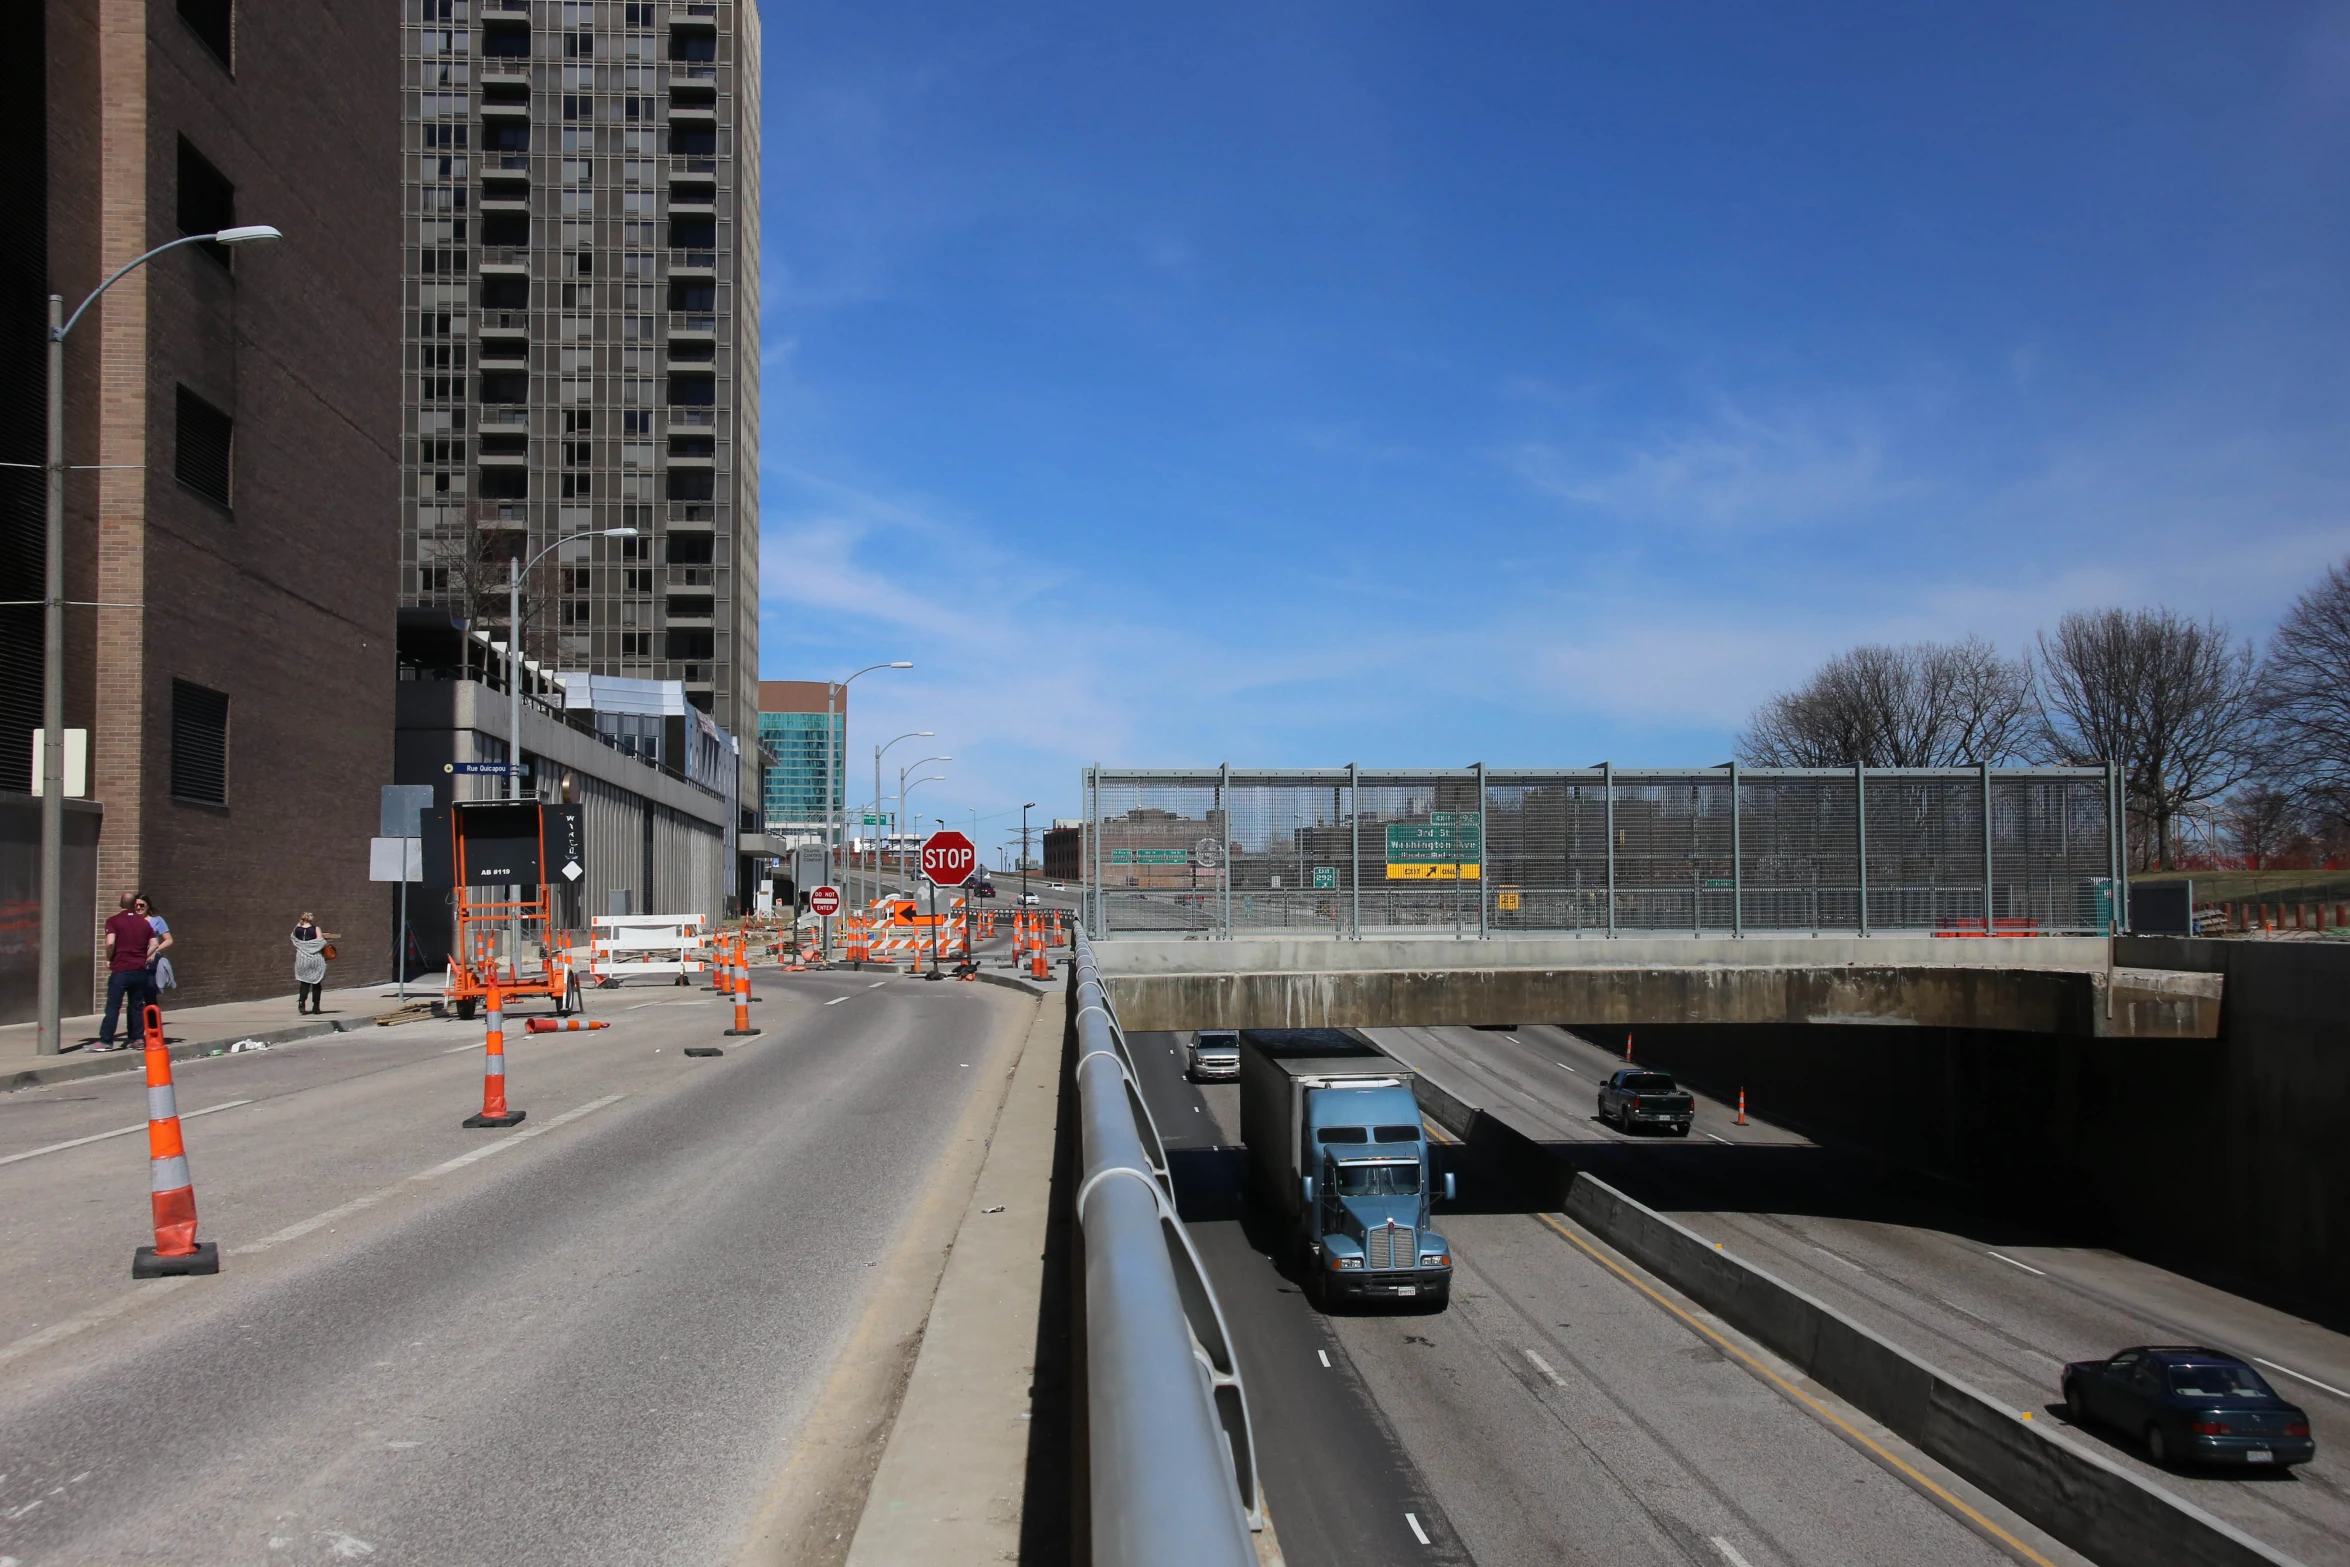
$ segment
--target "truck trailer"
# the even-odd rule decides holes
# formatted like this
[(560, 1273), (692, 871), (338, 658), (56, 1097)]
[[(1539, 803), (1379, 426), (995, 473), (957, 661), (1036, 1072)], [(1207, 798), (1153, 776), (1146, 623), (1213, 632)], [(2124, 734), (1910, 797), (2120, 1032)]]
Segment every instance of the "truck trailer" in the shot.
[[(1256, 1195), (1280, 1215), (1288, 1229), (1292, 1259), (1317, 1304), (1360, 1299), (1409, 1299), (1441, 1310), (1448, 1302), (1453, 1263), (1447, 1242), (1430, 1228), (1430, 1207), (1437, 1185), (1408, 1067), (1381, 1053), (1356, 1031), (1329, 1029), (1241, 1030), (1240, 1069), (1242, 1134)], [(1442, 1196), (1453, 1198), (1453, 1177), (1444, 1175)]]

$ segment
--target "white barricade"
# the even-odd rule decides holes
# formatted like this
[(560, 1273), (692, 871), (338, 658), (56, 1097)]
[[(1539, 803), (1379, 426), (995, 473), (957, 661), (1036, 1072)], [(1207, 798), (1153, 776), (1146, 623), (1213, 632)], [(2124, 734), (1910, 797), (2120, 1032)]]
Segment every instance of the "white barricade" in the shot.
[(588, 969), (598, 984), (612, 985), (633, 977), (667, 977), (681, 985), (709, 967), (702, 914), (676, 916), (648, 915), (593, 916)]

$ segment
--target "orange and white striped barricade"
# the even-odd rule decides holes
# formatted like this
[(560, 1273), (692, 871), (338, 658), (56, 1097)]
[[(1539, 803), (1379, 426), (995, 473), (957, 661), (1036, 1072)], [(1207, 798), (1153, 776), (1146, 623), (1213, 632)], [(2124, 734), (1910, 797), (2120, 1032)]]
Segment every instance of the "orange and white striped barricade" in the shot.
[(196, 1240), (197, 1214), (176, 1100), (170, 1060), (159, 1008), (151, 1005), (143, 1009), (144, 1059), (148, 1102), (151, 1200), (155, 1245), (135, 1249), (132, 1273), (134, 1279), (219, 1273), (218, 1244)]
[(691, 984), (691, 976), (703, 972), (707, 962), (704, 915), (612, 915), (592, 917), (589, 972), (599, 986), (610, 989), (631, 978), (665, 978), (680, 986)]
[(477, 1114), (466, 1118), (461, 1125), (467, 1128), (504, 1128), (520, 1124), (527, 1112), (509, 1109), (506, 1098), (506, 1070), (501, 992), (493, 981), (487, 991), (482, 1110)]

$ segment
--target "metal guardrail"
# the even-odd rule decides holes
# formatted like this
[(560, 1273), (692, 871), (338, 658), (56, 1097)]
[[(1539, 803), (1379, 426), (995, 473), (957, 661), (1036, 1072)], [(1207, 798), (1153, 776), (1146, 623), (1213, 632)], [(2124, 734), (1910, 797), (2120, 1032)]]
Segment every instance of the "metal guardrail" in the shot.
[(1726, 934), (1798, 933), (2107, 934), (2126, 906), (2117, 775), (2105, 768), (1769, 769), (1730, 766), (1692, 769), (1144, 769), (1093, 766), (1085, 771), (1087, 928), (1097, 938), (1130, 933), (1363, 937), (1368, 934)]
[(1076, 1068), (1082, 1178), (1075, 1199), (1083, 1294), (1091, 1547), (1093, 1567), (1252, 1567), (1257, 1560), (1250, 1534), (1264, 1524), (1246, 1399), (1223, 1318), (1206, 1274), (1176, 1211), (1167, 1160), (1085, 936), (1076, 937)]

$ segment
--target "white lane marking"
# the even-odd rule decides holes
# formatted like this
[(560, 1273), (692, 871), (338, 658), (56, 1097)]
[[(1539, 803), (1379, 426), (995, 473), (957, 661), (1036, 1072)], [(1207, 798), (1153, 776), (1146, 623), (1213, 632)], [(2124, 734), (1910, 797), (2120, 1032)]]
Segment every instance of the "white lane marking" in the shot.
[[(0, 1158), (0, 1166), (43, 1155), (131, 1134), (145, 1130), (149, 1123), (143, 1121), (135, 1125), (73, 1139)], [(185, 1112), (179, 1117), (183, 1121), (212, 1113), (253, 1103), (252, 1099), (239, 1099), (193, 1111)]]
[(2270, 1360), (2257, 1356), (2252, 1358), (2259, 1364), (2280, 1372), (2340, 1397), (2350, 1399), (2350, 1393)]
[(1987, 1254), (1994, 1258), (2035, 1276), (2043, 1277), (2047, 1276), (2044, 1272), (1998, 1252), (1986, 1249)]
[(510, 1136), (405, 1178), (402, 1182), (353, 1199), (251, 1243), (228, 1249), (231, 1256), (255, 1254), (279, 1246), (375, 1205), (396, 1193), (404, 1184), (430, 1180), (485, 1157), (505, 1147), (552, 1130), (617, 1101), (626, 1095), (611, 1095), (552, 1118), (537, 1127), (515, 1132)]
[(0, 1349), (0, 1364), (50, 1345), (74, 1333), (107, 1320), (158, 1294), (168, 1293), (192, 1283), (192, 1277), (181, 1276), (156, 1281), (144, 1288), (128, 1292), (81, 1316), (51, 1324)]
[(1317, 1350), (1317, 1356), (1323, 1368), (1327, 1369), (1331, 1368), (1332, 1364), (1326, 1351), (1322, 1350)]
[(618, 1101), (626, 1095), (614, 1094), (595, 1100), (552, 1118), (537, 1126), (518, 1131), (410, 1177), (411, 1181), (429, 1180), (464, 1167), (531, 1138), (536, 1137)]
[(1711, 1537), (1710, 1542), (1721, 1554), (1729, 1567), (1751, 1567), (1751, 1565), (1724, 1537)]
[(868, 989), (881, 988), (888, 982), (882, 982), (874, 982), (868, 986)]
[(850, 998), (844, 996), (833, 999), (822, 1004), (828, 1006), (840, 1004)]
[(1704, 1134), (1716, 1142), (1721, 1143), (1727, 1146), (1737, 1146), (1732, 1140), (1721, 1137), (1717, 1134), (1708, 1131)]
[(1866, 1268), (1816, 1243), (1806, 1243), (1815, 1251), (1856, 1271), (1868, 1272)]
[(1556, 1062), (1557, 1065), (1571, 1073), (1575, 1073), (1579, 1074), (1576, 1069), (1564, 1062)]
[(1506, 1041), (1515, 1044), (1521, 1042), (1513, 1035), (1506, 1035), (1505, 1033), (1504, 1037)]
[(1428, 1546), (1433, 1543), (1422, 1527), (1414, 1513), (1407, 1512), (1404, 1516), (1413, 1534), (1419, 1543), (1424, 1546)]
[(1566, 1385), (1553, 1367), (1531, 1348), (1523, 1351), (1528, 1360), (1554, 1385), (1563, 1389)]

